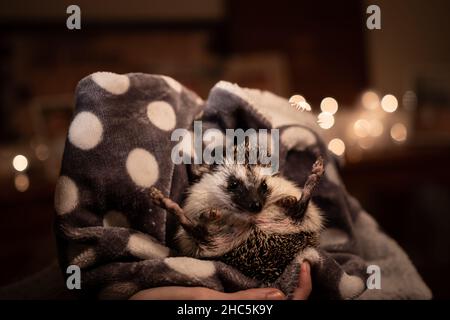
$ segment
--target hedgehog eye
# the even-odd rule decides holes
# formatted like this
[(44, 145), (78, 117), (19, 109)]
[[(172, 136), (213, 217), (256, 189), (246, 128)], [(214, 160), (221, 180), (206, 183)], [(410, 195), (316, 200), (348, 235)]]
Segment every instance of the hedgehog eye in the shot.
[(261, 190), (263, 193), (267, 192), (268, 188), (267, 183), (264, 181), (263, 181), (260, 186)]
[(239, 183), (236, 179), (231, 179), (228, 185), (229, 190), (230, 189), (236, 189), (238, 187)]

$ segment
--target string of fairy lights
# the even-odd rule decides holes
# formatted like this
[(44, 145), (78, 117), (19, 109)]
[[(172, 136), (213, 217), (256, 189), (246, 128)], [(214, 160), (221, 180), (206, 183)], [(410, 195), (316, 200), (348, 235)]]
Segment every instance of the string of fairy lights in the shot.
[[(328, 144), (328, 149), (339, 157), (344, 157), (352, 161), (360, 161), (363, 151), (384, 147), (389, 144), (402, 144), (408, 139), (408, 124), (411, 118), (411, 111), (416, 107), (417, 101), (416, 94), (412, 91), (408, 91), (403, 95), (402, 102), (403, 109), (399, 110), (399, 103), (397, 98), (392, 94), (386, 94), (380, 98), (379, 94), (374, 91), (370, 90), (362, 93), (356, 104), (356, 108), (350, 109), (339, 110), (339, 105), (336, 99), (332, 97), (327, 97), (323, 98), (320, 104), (320, 111), (317, 115), (317, 124), (323, 130), (323, 134)], [(312, 111), (311, 106), (303, 96), (296, 94), (289, 99), (289, 103), (299, 111)]]
[[(30, 180), (27, 170), (29, 169), (30, 161), (24, 154), (18, 154), (13, 157), (12, 162), (12, 166), (16, 173), (14, 179), (14, 185), (17, 191), (24, 192), (28, 190), (30, 186)], [(50, 148), (46, 144), (40, 143), (39, 144), (31, 146), (34, 151), (34, 158), (44, 163), (50, 156)]]
[[(403, 108), (402, 112), (398, 112), (399, 106), (398, 98), (391, 94), (386, 94), (382, 98), (374, 91), (366, 91), (361, 96), (355, 109), (339, 110), (338, 101), (332, 97), (325, 97), (320, 104), (320, 111), (317, 115), (317, 123), (323, 130), (323, 135), (328, 144), (328, 149), (339, 157), (344, 157), (352, 161), (357, 161), (361, 159), (361, 151), (376, 148), (378, 144), (384, 146), (388, 143), (386, 137), (390, 138), (391, 143), (398, 144), (404, 143), (408, 137), (408, 119), (411, 118), (409, 113), (414, 109), (417, 103), (417, 99), (414, 91), (407, 91), (403, 96), (402, 102)], [(30, 187), (30, 179), (27, 173), (30, 161), (24, 154), (16, 154), (12, 160), (12, 166), (15, 171), (14, 185), (17, 191), (24, 192)], [(303, 96), (296, 94), (289, 99), (289, 103), (299, 111), (312, 112), (312, 107)], [(41, 143), (32, 146), (34, 153), (33, 159), (44, 162), (50, 157), (50, 148), (45, 144)]]
[(15, 177), (14, 182), (15, 186), (18, 191), (23, 192), (27, 190), (29, 186), (30, 183), (28, 175), (25, 172), (28, 167), (28, 159), (23, 155), (19, 154), (14, 157), (12, 163), (14, 169), (18, 172)]

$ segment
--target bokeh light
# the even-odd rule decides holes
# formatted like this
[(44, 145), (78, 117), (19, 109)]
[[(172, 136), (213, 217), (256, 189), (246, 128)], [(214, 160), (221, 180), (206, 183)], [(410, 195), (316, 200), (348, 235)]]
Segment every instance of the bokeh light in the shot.
[(44, 144), (39, 144), (35, 149), (35, 153), (38, 160), (43, 161), (47, 160), (49, 157), (49, 148)]
[(321, 102), (320, 107), (323, 112), (327, 112), (333, 114), (334, 114), (337, 112), (338, 108), (338, 104), (336, 100), (334, 98), (330, 97), (325, 97)]
[(363, 93), (361, 100), (364, 107), (369, 110), (375, 110), (379, 105), (380, 104), (380, 100), (378, 94), (372, 91), (365, 91), (367, 92)]
[(369, 135), (370, 129), (370, 123), (365, 119), (359, 119), (354, 123), (353, 128), (354, 132), (356, 136), (361, 138), (366, 137)]
[(407, 129), (405, 125), (401, 123), (397, 123), (393, 125), (390, 131), (391, 138), (395, 141), (398, 142), (403, 142), (406, 140), (407, 136)]
[(358, 140), (358, 144), (361, 148), (366, 150), (371, 148), (374, 144), (374, 139), (370, 137), (366, 137)]
[(311, 111), (311, 107), (306, 101), (304, 97), (300, 95), (294, 95), (289, 99), (289, 103), (298, 110), (303, 111)]
[(338, 156), (342, 156), (344, 154), (345, 150), (345, 144), (342, 140), (338, 138), (334, 138), (329, 142), (328, 147), (329, 150)]
[(289, 103), (292, 104), (298, 104), (299, 102), (306, 101), (306, 100), (303, 96), (299, 95), (294, 95), (289, 99)]
[(329, 129), (333, 126), (335, 122), (334, 117), (331, 113), (327, 112), (321, 112), (318, 116), (318, 124), (321, 128), (325, 129)]
[(24, 192), (27, 190), (28, 190), (30, 183), (29, 179), (27, 175), (23, 173), (21, 173), (15, 176), (14, 182), (16, 189), (20, 192)]
[(410, 111), (415, 109), (417, 105), (417, 97), (414, 91), (406, 91), (404, 95), (403, 94), (402, 102), (403, 106), (406, 110)]
[(13, 159), (12, 164), (15, 170), (16, 170), (20, 172), (25, 170), (28, 166), (28, 161), (26, 157), (22, 155), (16, 155)]
[(397, 108), (398, 106), (398, 102), (397, 98), (393, 95), (392, 94), (388, 94), (383, 97), (381, 101), (381, 105), (384, 111), (390, 113), (394, 112)]
[(306, 101), (302, 101), (297, 104), (297, 110), (304, 111), (311, 111), (311, 107)]

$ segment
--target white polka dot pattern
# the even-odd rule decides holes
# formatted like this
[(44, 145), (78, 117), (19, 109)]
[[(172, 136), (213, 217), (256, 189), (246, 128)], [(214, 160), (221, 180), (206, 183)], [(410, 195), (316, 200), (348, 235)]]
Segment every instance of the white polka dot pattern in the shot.
[(214, 263), (210, 261), (200, 260), (188, 257), (171, 257), (164, 260), (166, 264), (172, 269), (182, 274), (193, 277), (200, 278), (206, 278), (211, 276), (215, 273), (215, 268)]
[(101, 142), (103, 133), (103, 127), (100, 121), (97, 116), (90, 112), (83, 111), (77, 114), (71, 124), (69, 128), (68, 137), (69, 141), (75, 146), (83, 150), (89, 150), (97, 146)]
[(164, 101), (155, 101), (148, 104), (147, 109), (147, 116), (151, 123), (160, 129), (166, 131), (173, 130), (176, 125), (176, 116), (174, 111), (171, 105)]
[(361, 293), (364, 289), (365, 286), (363, 280), (357, 276), (348, 275), (348, 274), (344, 272), (340, 280), (339, 285), (339, 291), (342, 299), (351, 299), (355, 297)]
[(158, 243), (151, 237), (145, 234), (140, 233), (136, 233), (131, 235), (128, 241), (127, 248), (129, 252), (133, 255), (142, 259), (156, 258), (163, 258), (169, 256), (169, 248), (166, 247)]
[(126, 169), (133, 182), (140, 187), (147, 188), (153, 185), (158, 179), (159, 173), (159, 169), (158, 164), (154, 156), (149, 152), (145, 150), (140, 148), (136, 148), (130, 152), (127, 158), (126, 163)]
[(125, 93), (129, 89), (130, 83), (130, 79), (125, 75), (121, 75), (109, 72), (97, 72), (92, 75), (93, 81), (99, 86), (110, 93), (116, 95), (120, 95)]
[(77, 186), (73, 180), (66, 176), (61, 176), (58, 180), (56, 185), (55, 196), (55, 209), (59, 215), (67, 214), (74, 210), (78, 204), (79, 198), (79, 194)]
[(181, 93), (182, 89), (182, 85), (179, 82), (168, 76), (161, 76), (168, 85), (174, 90), (178, 93)]

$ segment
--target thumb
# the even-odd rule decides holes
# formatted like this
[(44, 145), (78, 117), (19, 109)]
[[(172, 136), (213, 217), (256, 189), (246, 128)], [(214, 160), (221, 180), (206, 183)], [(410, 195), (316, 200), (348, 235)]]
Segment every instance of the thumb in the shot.
[(304, 261), (301, 265), (298, 285), (297, 289), (294, 292), (292, 300), (307, 300), (312, 290), (312, 284), (310, 272), (310, 264), (306, 261)]
[(279, 290), (274, 288), (254, 288), (256, 289), (251, 289), (230, 293), (225, 294), (225, 299), (236, 300), (283, 300), (287, 297)]

